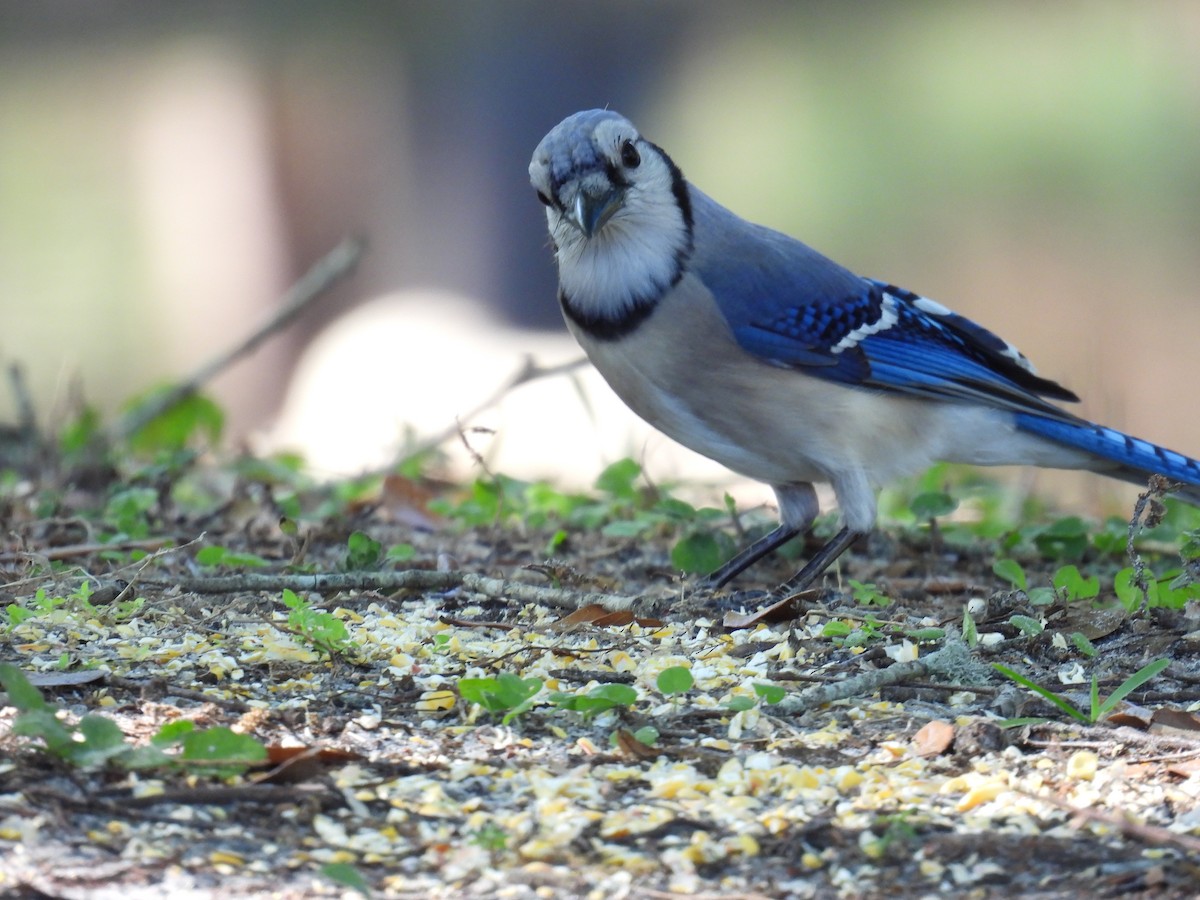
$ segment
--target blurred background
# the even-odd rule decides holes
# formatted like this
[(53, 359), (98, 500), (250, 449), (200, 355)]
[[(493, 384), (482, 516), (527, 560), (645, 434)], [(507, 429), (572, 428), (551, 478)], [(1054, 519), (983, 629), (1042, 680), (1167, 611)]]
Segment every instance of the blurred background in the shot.
[[(518, 368), (525, 353), (548, 365), (578, 356), (560, 321), (542, 211), (527, 184), (528, 157), (545, 132), (573, 110), (606, 105), (625, 113), (704, 190), (742, 215), (791, 233), (852, 268), (926, 294), (1004, 334), (1052, 377), (1084, 396), (1081, 413), (1195, 455), (1200, 441), (1200, 5), (1193, 2), (956, 3), (688, 2), (264, 2), (137, 3), (130, 0), (2, 0), (0, 25), (0, 360), (23, 364), (44, 426), (60, 422), (74, 382), (105, 412), (153, 383), (183, 375), (266, 319), (289, 283), (348, 233), (366, 236), (371, 248), (357, 276), (328, 295), (305, 319), (213, 383), (234, 440), (302, 450), (322, 473), (339, 474), (383, 463), (409, 442), (453, 425)], [(498, 433), (473, 437), (501, 471), (588, 482), (604, 462), (631, 452), (657, 477), (725, 477), (648, 435), (591, 375), (524, 386), (488, 415)], [(1091, 479), (1061, 488), (1092, 505), (1108, 495)], [(13, 398), (0, 392), (0, 422), (13, 419)]]

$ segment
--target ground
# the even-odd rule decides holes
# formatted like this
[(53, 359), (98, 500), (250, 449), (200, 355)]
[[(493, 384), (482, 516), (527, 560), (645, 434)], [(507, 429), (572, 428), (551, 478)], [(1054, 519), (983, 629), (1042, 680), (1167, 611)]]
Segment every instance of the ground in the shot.
[[(1094, 601), (1039, 596), (1062, 562), (965, 533), (893, 524), (853, 549), (817, 588), (768, 616), (751, 614), (796, 565), (784, 557), (755, 565), (728, 594), (698, 591), (670, 555), (686, 527), (649, 511), (677, 507), (631, 499), (624, 528), (570, 513), (490, 510), (487, 489), (439, 485), (414, 475), (347, 489), (302, 489), (263, 461), (192, 462), (129, 472), (64, 470), (6, 483), (0, 663), (12, 663), (38, 687), (69, 741), (48, 753), (54, 732), (19, 688), (0, 704), (0, 890), (8, 897), (570, 897), (1195, 896), (1200, 879), (1200, 725), (1200, 627), (1193, 606), (1126, 613), (1106, 590)], [(1126, 697), (1113, 719), (1082, 723), (997, 672), (1000, 662), (1087, 712), (1092, 676), (1102, 701), (1138, 670), (1160, 658), (1170, 665)], [(999, 554), (1019, 556), (1030, 590), (1020, 591), (992, 572)], [(216, 735), (244, 735), (269, 758), (250, 768), (245, 744), (216, 744)], [(1109, 574), (1116, 565), (1087, 551), (1080, 566)], [(114, 722), (120, 733), (88, 730), (89, 714)], [(732, 522), (712, 517), (711, 528), (737, 540)], [(161, 756), (136, 757), (156, 736)], [(963, 639), (966, 608), (977, 632)]]

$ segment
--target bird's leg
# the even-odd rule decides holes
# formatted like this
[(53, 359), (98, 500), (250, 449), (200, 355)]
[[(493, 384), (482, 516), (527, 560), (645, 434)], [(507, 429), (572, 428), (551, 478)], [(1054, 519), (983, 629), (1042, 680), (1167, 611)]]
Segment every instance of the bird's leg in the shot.
[(770, 532), (752, 543), (702, 580), (701, 586), (710, 589), (719, 589), (750, 566), (801, 533), (803, 529), (785, 524), (781, 524)]
[(844, 527), (831, 539), (790, 579), (778, 587), (772, 594), (780, 597), (799, 592), (810, 586), (822, 573), (835, 560), (859, 538), (865, 536), (863, 532), (853, 531), (848, 527)]

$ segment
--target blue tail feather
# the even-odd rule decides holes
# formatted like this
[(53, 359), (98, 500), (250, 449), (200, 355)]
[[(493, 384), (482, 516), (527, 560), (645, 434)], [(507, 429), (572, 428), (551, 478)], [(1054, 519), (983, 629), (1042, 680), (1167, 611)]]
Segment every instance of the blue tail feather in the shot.
[(1016, 425), (1022, 430), (1095, 455), (1117, 465), (1109, 474), (1131, 481), (1143, 482), (1152, 474), (1159, 474), (1172, 481), (1181, 482), (1188, 486), (1178, 491), (1177, 495), (1188, 502), (1200, 505), (1200, 461), (1113, 429), (1081, 420), (1053, 419), (1026, 413), (1015, 413)]

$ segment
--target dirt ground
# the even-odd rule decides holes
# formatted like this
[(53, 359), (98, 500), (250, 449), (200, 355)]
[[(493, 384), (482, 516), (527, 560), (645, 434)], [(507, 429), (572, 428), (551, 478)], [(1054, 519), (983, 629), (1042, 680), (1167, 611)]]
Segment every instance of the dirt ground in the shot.
[[(852, 550), (823, 584), (774, 616), (731, 628), (725, 615), (763, 603), (760, 593), (792, 573), (786, 559), (760, 563), (737, 582), (748, 594), (696, 595), (671, 565), (669, 529), (630, 538), (571, 528), (544, 565), (555, 526), (461, 527), (394, 493), (343, 504), (290, 528), (268, 481), (241, 475), (223, 481), (224, 502), (197, 514), (165, 488), (144, 517), (147, 533), (117, 544), (101, 542), (87, 513), (98, 501), (84, 489), (48, 500), (42, 485), (13, 487), (4, 503), (1, 662), (17, 664), (69, 724), (92, 712), (112, 719), (130, 744), (143, 745), (165, 725), (227, 726), (267, 746), (272, 761), (242, 774), (215, 775), (199, 766), (72, 766), (10, 730), (18, 710), (0, 701), (0, 894), (6, 897), (532, 897), (1195, 897), (1200, 890), (1200, 725), (1200, 627), (1195, 610), (1103, 615), (1089, 604), (1036, 606), (992, 575), (995, 547), (947, 547), (924, 532), (887, 530)], [(1103, 696), (1154, 659), (1170, 659), (1167, 670), (1125, 699), (1120, 717), (1093, 725), (1076, 722), (992, 668), (999, 661), (1087, 709), (1091, 675)], [(461, 681), (505, 674), (543, 682), (530, 707), (507, 719), (461, 697)], [(348, 642), (324, 653), (280, 600), (289, 585), (309, 609), (344, 622)], [(369, 572), (345, 571), (347, 538), (356, 531), (412, 551)], [(592, 696), (602, 684), (633, 687), (637, 701), (585, 713), (562, 698)], [(262, 558), (267, 565), (198, 564), (197, 553), (209, 545)], [(971, 602), (981, 641), (944, 660)], [(891, 605), (864, 606), (849, 581), (874, 584)], [(1101, 652), (1088, 660), (1063, 637), (1083, 629)], [(690, 668), (691, 688), (665, 691), (660, 674)], [(1046, 583), (1054, 565), (1027, 560), (1030, 583)], [(1011, 625), (1018, 613), (1046, 622), (1032, 637)], [(1050, 721), (1001, 728), (1018, 715)]]

